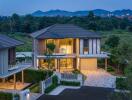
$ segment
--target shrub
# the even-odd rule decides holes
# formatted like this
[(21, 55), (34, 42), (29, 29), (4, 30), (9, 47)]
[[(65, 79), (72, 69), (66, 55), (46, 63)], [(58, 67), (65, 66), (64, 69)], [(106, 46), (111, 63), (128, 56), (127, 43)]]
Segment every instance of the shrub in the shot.
[(52, 78), (52, 82), (53, 84), (47, 88), (45, 89), (45, 93), (49, 93), (50, 92), (58, 86), (58, 77), (57, 76), (53, 76)]
[[(38, 83), (43, 80), (45, 80), (47, 73), (47, 71), (50, 77), (53, 73), (54, 72), (50, 71), (44, 70), (46, 71), (42, 70), (38, 70), (28, 69), (24, 71), (24, 82), (29, 83)], [(17, 76), (17, 80), (21, 80), (21, 73), (18, 73)]]
[(20, 95), (19, 94), (15, 94), (14, 96), (14, 100), (20, 100)]
[(60, 83), (61, 85), (72, 86), (80, 86), (80, 82), (76, 82), (66, 81), (61, 81)]
[(119, 89), (125, 89), (123, 90), (128, 89), (126, 78), (116, 78), (116, 88)]
[(114, 72), (115, 71), (112, 66), (108, 66), (107, 69), (108, 72)]
[(13, 100), (13, 94), (9, 93), (0, 92), (0, 100)]
[(79, 74), (82, 73), (78, 70), (76, 69), (71, 72), (75, 74)]

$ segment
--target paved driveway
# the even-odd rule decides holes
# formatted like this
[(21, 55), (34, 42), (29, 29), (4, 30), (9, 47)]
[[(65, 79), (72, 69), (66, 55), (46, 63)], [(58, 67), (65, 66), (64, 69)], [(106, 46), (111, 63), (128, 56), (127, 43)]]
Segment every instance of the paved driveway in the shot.
[(98, 71), (90, 71), (86, 73), (88, 74), (84, 74), (88, 77), (87, 78), (84, 83), (84, 86), (88, 86), (99, 87), (111, 88), (115, 88), (115, 85), (116, 77), (110, 74), (104, 70), (100, 69), (96, 70)]
[(37, 100), (108, 100), (108, 96), (109, 96), (112, 91), (113, 93), (113, 89), (107, 88), (93, 87), (83, 87), (77, 90), (73, 89), (67, 89), (63, 91), (60, 95), (55, 95), (57, 96), (53, 95), (43, 95)]

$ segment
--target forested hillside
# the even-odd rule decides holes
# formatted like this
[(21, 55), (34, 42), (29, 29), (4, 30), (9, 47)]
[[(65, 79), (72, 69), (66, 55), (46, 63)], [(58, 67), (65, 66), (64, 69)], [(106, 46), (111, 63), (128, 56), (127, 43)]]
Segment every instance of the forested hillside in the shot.
[(0, 20), (0, 33), (9, 35), (10, 36), (20, 40), (24, 42), (25, 42), (24, 47), (19, 47), (18, 46), (17, 51), (30, 51), (32, 50), (31, 45), (32, 47), (32, 40), (29, 34), (33, 32), (49, 26), (57, 23), (64, 24), (74, 24), (82, 27), (89, 30), (94, 31), (99, 31), (103, 36), (102, 43), (104, 43), (104, 42), (108, 36), (113, 34), (117, 35), (123, 39), (126, 37), (129, 39), (131, 37), (132, 27), (132, 21), (131, 21), (126, 18), (122, 19), (114, 17), (102, 17), (96, 16), (91, 12), (89, 12), (89, 15), (84, 17), (59, 17), (61, 16), (54, 17), (34, 17), (30, 15), (22, 16), (16, 15), (18, 14), (13, 14), (12, 16), (6, 17), (8, 16), (2, 17), (1, 15)]

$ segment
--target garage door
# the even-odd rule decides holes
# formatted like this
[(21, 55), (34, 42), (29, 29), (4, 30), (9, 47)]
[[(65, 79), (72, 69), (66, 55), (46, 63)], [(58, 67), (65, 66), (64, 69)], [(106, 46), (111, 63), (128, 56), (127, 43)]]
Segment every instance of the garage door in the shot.
[(91, 58), (87, 59), (81, 59), (80, 65), (81, 63), (80, 67), (81, 65), (81, 70), (96, 70), (97, 68), (97, 59), (95, 58)]

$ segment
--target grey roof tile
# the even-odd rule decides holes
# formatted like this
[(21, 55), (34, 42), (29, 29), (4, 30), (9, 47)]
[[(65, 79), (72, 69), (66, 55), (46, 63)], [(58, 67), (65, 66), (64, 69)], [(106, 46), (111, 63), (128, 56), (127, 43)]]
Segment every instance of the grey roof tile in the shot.
[(16, 40), (4, 35), (0, 34), (0, 49), (14, 47), (20, 45), (24, 44), (23, 43), (23, 42)]
[(100, 38), (100, 34), (98, 33), (89, 31), (82, 28), (81, 27), (70, 24), (56, 24), (51, 26), (36, 32), (35, 32), (30, 35), (34, 38), (41, 39), (48, 38), (46, 39), (53, 38)]

